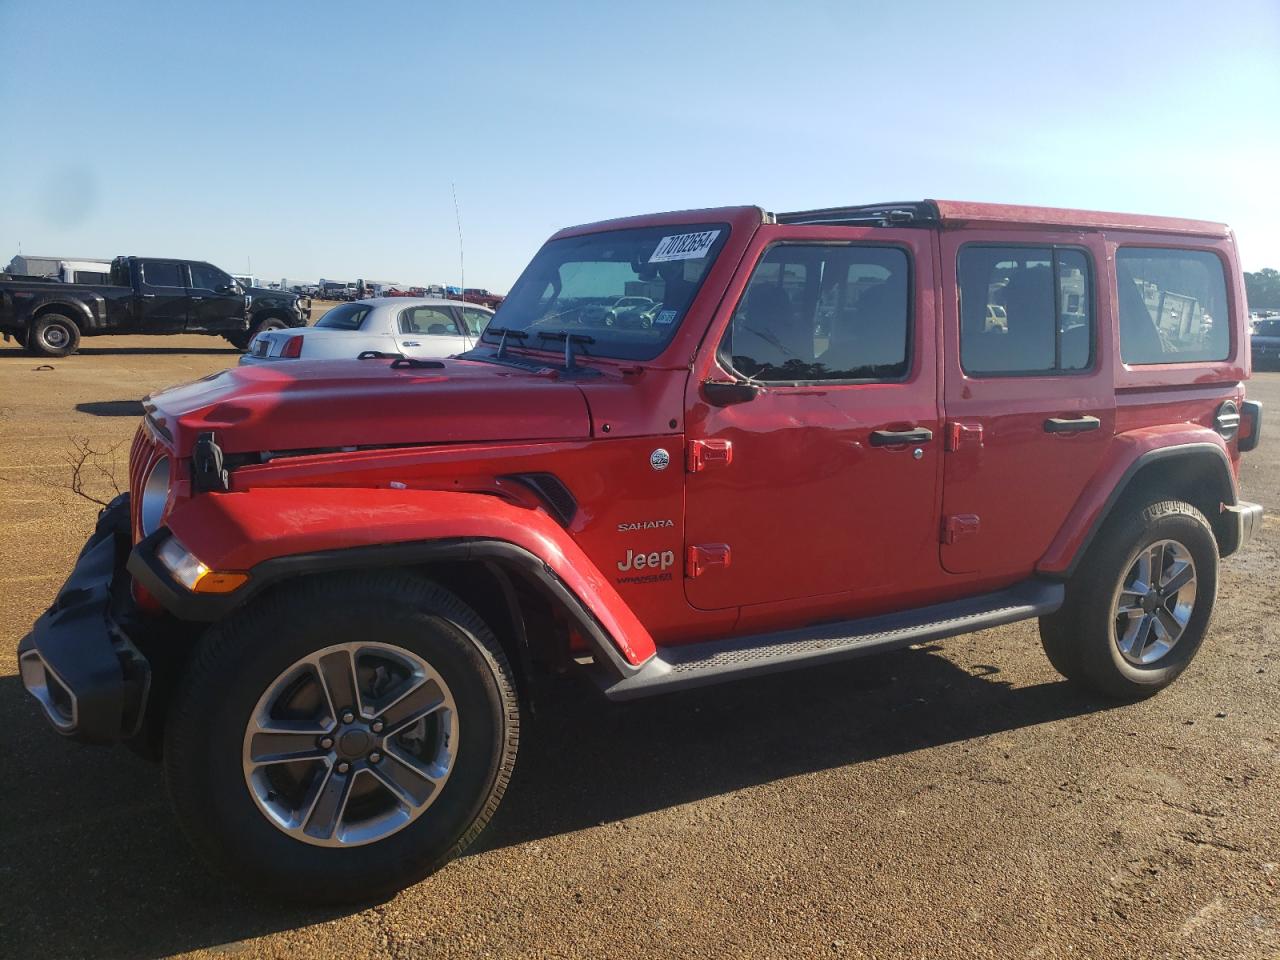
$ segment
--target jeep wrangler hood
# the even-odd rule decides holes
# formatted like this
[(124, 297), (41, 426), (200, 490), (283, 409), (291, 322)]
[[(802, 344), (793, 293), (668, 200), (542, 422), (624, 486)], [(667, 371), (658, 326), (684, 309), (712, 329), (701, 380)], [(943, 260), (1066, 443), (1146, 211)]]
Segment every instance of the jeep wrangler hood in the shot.
[(586, 438), (591, 434), (587, 403), (578, 387), (550, 376), (475, 361), (445, 360), (442, 367), (393, 366), (385, 359), (342, 361), (300, 361), (277, 365), (239, 366), (153, 395), (144, 402), (150, 421), (172, 440), (179, 456), (189, 456), (198, 434), (213, 431), (224, 453), (233, 453), (470, 442)]

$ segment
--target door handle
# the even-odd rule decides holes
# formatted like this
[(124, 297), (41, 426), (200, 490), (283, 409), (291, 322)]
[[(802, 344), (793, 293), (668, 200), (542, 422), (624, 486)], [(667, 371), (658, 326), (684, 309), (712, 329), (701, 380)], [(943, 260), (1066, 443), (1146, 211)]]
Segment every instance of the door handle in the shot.
[(192, 296), (190, 299), (194, 301), (201, 301), (205, 298), (202, 296)]
[(1088, 415), (1077, 418), (1049, 418), (1044, 421), (1044, 431), (1048, 433), (1071, 433), (1091, 431), (1100, 428), (1100, 421), (1098, 417)]
[(870, 445), (875, 447), (926, 443), (932, 439), (933, 435), (931, 430), (919, 427), (901, 431), (875, 430), (870, 433)]
[(153, 293), (141, 293), (142, 298), (150, 299), (154, 299), (157, 295)]

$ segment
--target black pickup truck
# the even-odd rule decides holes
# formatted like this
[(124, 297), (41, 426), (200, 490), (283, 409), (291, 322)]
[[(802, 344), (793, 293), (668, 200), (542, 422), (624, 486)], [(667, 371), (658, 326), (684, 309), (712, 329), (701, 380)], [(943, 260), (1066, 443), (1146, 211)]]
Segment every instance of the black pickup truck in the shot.
[(82, 336), (113, 334), (160, 334), (201, 333), (221, 336), (243, 350), (258, 331), (305, 325), (310, 319), (310, 300), (288, 292), (243, 287), (228, 274), (204, 261), (118, 256), (111, 264), (110, 284), (72, 284), (39, 280), (6, 280), (0, 274), (0, 331), (6, 340), (13, 338), (37, 356), (61, 357), (75, 352)]

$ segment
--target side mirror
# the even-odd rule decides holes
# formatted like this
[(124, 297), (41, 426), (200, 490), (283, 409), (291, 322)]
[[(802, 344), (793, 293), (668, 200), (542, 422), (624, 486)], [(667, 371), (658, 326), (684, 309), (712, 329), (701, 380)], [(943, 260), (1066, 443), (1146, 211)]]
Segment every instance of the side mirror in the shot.
[(762, 390), (760, 385), (746, 381), (719, 381), (709, 380), (702, 383), (702, 393), (707, 402), (714, 406), (723, 407), (744, 403), (755, 399)]

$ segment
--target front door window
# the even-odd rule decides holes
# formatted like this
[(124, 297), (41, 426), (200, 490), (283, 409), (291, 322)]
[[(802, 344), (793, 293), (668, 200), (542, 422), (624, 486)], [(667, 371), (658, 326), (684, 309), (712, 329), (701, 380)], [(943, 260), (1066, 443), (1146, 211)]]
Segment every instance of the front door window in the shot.
[(906, 253), (899, 248), (843, 245), (778, 244), (767, 251), (753, 273), (745, 293), (734, 313), (721, 353), (733, 369), (747, 378), (772, 383), (900, 379), (908, 372), (908, 299), (909, 271)]

